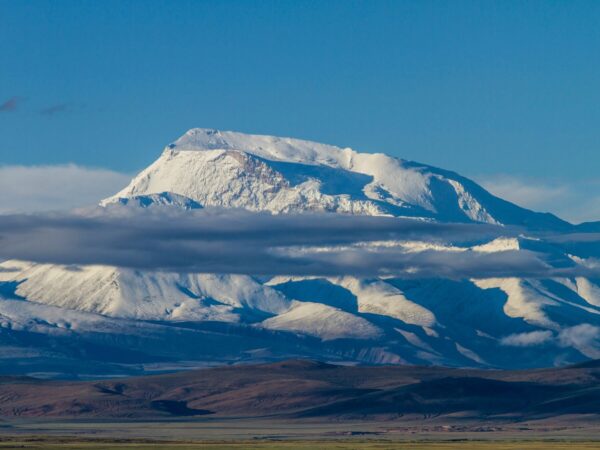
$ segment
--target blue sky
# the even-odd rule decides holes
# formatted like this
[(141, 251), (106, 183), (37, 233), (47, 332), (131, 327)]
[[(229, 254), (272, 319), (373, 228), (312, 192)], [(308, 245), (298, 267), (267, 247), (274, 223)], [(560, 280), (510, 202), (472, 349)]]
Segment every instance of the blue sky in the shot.
[[(598, 173), (600, 165), (600, 2), (384, 1), (260, 1), (87, 1), (0, 1), (0, 166), (63, 165), (98, 167), (130, 174), (152, 162), (164, 146), (191, 127), (208, 127), (311, 139), (367, 151), (379, 151), (458, 171), (522, 203), (582, 220), (600, 212)], [(573, 208), (584, 199), (595, 203), (577, 211)]]

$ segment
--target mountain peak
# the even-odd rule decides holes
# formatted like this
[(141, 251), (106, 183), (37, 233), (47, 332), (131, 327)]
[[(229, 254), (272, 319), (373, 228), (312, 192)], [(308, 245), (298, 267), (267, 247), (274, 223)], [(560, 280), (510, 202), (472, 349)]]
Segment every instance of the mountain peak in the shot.
[(344, 149), (331, 145), (300, 139), (266, 135), (248, 134), (239, 132), (202, 128), (194, 128), (189, 130), (181, 137), (166, 147), (165, 152), (170, 153), (184, 151), (233, 150), (245, 152), (267, 159), (279, 161), (300, 162), (311, 164), (323, 164), (346, 168), (353, 150), (348, 148)]

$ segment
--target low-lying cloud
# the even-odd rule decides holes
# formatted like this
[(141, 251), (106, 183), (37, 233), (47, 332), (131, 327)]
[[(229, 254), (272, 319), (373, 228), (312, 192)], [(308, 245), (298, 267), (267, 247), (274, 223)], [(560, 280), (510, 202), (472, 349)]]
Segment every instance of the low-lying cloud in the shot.
[[(237, 210), (210, 209), (182, 212), (166, 207), (152, 210), (114, 206), (106, 209), (100, 208), (77, 214), (58, 214), (6, 215), (0, 217), (0, 259), (14, 259), (70, 265), (100, 264), (151, 270), (259, 275), (335, 275), (470, 278), (522, 276), (532, 277), (579, 276), (600, 275), (600, 269), (579, 264), (556, 268), (547, 262), (544, 254), (526, 250), (484, 252), (468, 249), (468, 244), (487, 242), (499, 236), (516, 236), (521, 230), (489, 225), (435, 223), (414, 219), (326, 214), (297, 214), (275, 215)], [(418, 248), (402, 245), (402, 241), (418, 241), (438, 244)]]
[(508, 346), (525, 347), (541, 345), (548, 342), (552, 341), (554, 338), (553, 332), (548, 330), (536, 331), (512, 334), (504, 337), (500, 340), (501, 344)]
[(558, 337), (560, 345), (564, 347), (573, 347), (575, 348), (587, 357), (596, 359), (600, 358), (600, 327), (589, 324), (582, 324), (562, 330)]
[(570, 327), (566, 327), (555, 334), (549, 330), (542, 330), (530, 332), (512, 334), (504, 337), (500, 341), (501, 345), (521, 347), (529, 347), (549, 344), (553, 344), (565, 348), (572, 347), (576, 349), (584, 355), (590, 358), (600, 358), (600, 327), (585, 323)]

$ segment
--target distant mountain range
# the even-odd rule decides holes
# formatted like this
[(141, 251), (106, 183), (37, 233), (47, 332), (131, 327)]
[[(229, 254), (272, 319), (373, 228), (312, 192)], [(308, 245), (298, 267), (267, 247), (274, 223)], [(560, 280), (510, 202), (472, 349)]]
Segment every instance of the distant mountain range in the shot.
[[(474, 279), (384, 277), (378, 278), (299, 276), (255, 277), (237, 274), (177, 273), (105, 266), (68, 266), (12, 260), (0, 263), (0, 372), (54, 377), (129, 374), (238, 362), (259, 362), (301, 357), (337, 362), (372, 364), (416, 364), (497, 368), (535, 368), (574, 363), (600, 357), (600, 280), (581, 277), (540, 279), (523, 277)], [(524, 234), (499, 238), (467, 248), (472, 252), (541, 251), (552, 254), (552, 264), (563, 266), (600, 257), (597, 247), (546, 246), (527, 233), (586, 233), (600, 230), (598, 223), (573, 225), (549, 213), (536, 213), (496, 197), (469, 179), (452, 172), (380, 154), (370, 154), (302, 140), (194, 128), (165, 148), (158, 159), (134, 178), (126, 188), (100, 203), (104, 208), (168, 208), (189, 211), (210, 207), (235, 208), (278, 214), (324, 212), (358, 215), (406, 217), (441, 223), (476, 223), (520, 227)], [(428, 242), (404, 243), (428, 248)]]
[(353, 367), (332, 365), (306, 360), (293, 360), (261, 365), (242, 365), (146, 377), (134, 377), (83, 382), (46, 380), (10, 377), (0, 378), (0, 418), (73, 418), (91, 420), (115, 418), (138, 419), (167, 419), (201, 416), (215, 420), (226, 418), (260, 418), (268, 420), (317, 420), (321, 422), (349, 420), (381, 420), (383, 424), (417, 425), (426, 418), (431, 427), (436, 419), (491, 427), (528, 421), (541, 422), (559, 429), (566, 424), (576, 428), (580, 422), (596, 423), (598, 415), (600, 365), (598, 361), (572, 367), (522, 371), (498, 371), (406, 366)]

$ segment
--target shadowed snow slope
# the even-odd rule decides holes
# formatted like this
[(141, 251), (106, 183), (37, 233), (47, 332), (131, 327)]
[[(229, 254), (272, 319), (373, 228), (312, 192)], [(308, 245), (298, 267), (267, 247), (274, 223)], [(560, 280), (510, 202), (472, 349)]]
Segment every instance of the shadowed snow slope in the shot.
[[(243, 275), (186, 274), (144, 271), (103, 266), (64, 266), (16, 261), (0, 262), (0, 358), (18, 371), (59, 376), (87, 369), (87, 373), (132, 373), (240, 361), (261, 361), (294, 357), (361, 363), (405, 363), (516, 368), (547, 366), (581, 361), (600, 356), (600, 282), (586, 278), (538, 280), (521, 278), (468, 280), (334, 277), (281, 277), (258, 279)], [(577, 229), (554, 216), (530, 211), (493, 196), (473, 182), (454, 173), (381, 154), (371, 154), (300, 140), (194, 128), (167, 147), (155, 162), (135, 177), (125, 189), (100, 203), (104, 206), (118, 204), (130, 208), (166, 207), (190, 210), (211, 206), (277, 213), (321, 211), (366, 215), (408, 216), (443, 222), (468, 222), (519, 226), (528, 231), (558, 232)], [(475, 252), (540, 251), (543, 244), (528, 238), (503, 237), (471, 247)], [(543, 249), (557, 265), (572, 263), (573, 254), (551, 247)], [(427, 242), (392, 243), (415, 253), (432, 247)], [(460, 251), (437, 245), (436, 251)]]

